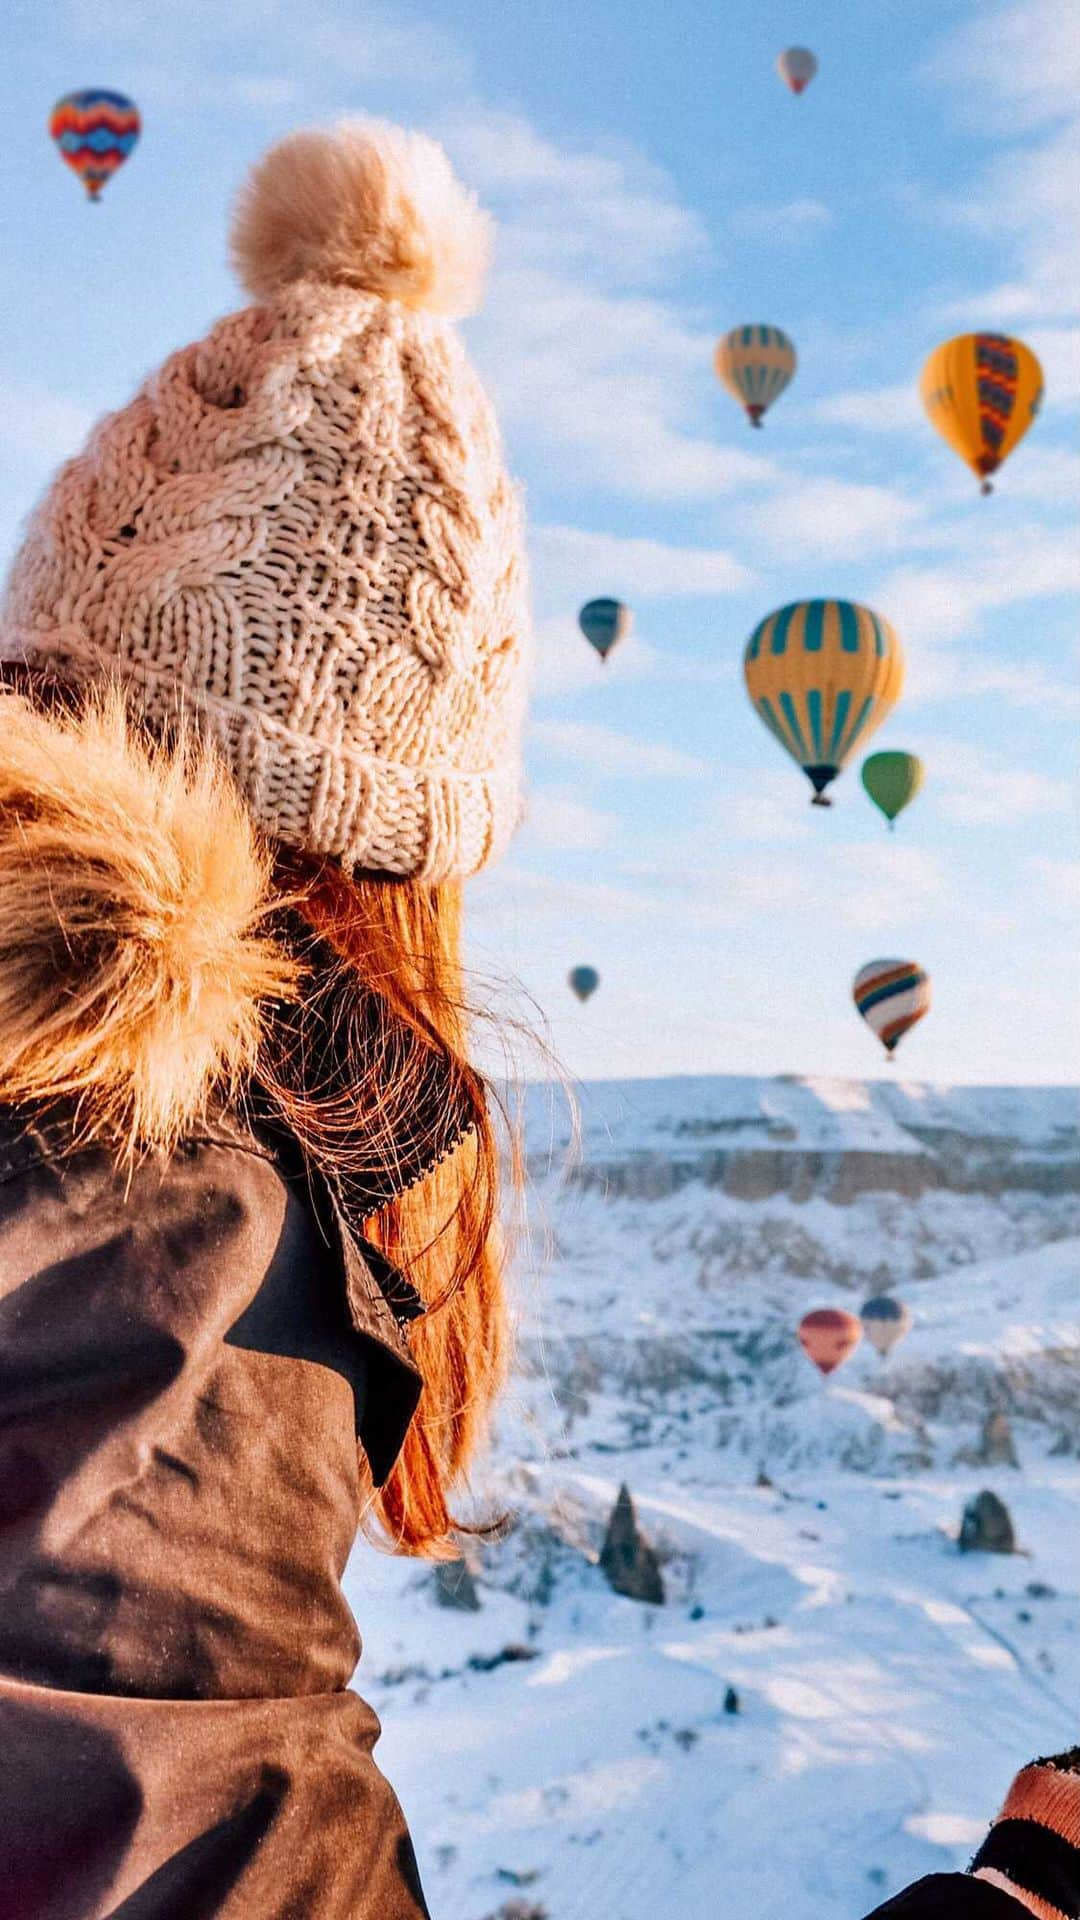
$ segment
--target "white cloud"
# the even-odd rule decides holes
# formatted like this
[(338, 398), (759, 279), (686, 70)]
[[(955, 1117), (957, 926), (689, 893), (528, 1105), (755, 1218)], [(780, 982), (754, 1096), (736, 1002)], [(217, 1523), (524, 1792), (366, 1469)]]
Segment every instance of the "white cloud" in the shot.
[(910, 535), (923, 513), (918, 503), (894, 489), (821, 477), (808, 478), (747, 509), (743, 519), (750, 530), (775, 549), (786, 553), (795, 550), (821, 556), (859, 555), (869, 546), (880, 551), (910, 543)]
[(1041, 362), (1045, 378), (1046, 404), (1055, 408), (1065, 405), (1074, 407), (1080, 404), (1080, 325), (1070, 326), (1038, 327), (1026, 329), (1025, 337)]
[(937, 203), (937, 212), (954, 222), (983, 230), (1010, 261), (1010, 278), (949, 307), (953, 316), (986, 326), (1076, 314), (1080, 269), (1080, 223), (1076, 218), (1075, 183), (1080, 165), (1080, 39), (1073, 0), (1008, 0), (990, 13), (978, 12), (942, 42), (923, 72), (951, 96), (955, 118), (997, 139), (1012, 135), (1012, 145), (999, 146), (979, 179)]
[[(965, 637), (976, 630), (982, 613), (1042, 597), (1069, 594), (1080, 588), (1080, 551), (1070, 529), (1060, 534), (1030, 526), (1003, 530), (999, 525), (986, 545), (980, 539), (975, 552), (968, 557), (959, 556), (948, 568), (907, 566), (888, 575), (873, 595), (873, 602), (896, 623), (905, 640), (930, 645)], [(992, 512), (995, 508), (977, 503), (981, 512)]]
[(125, 53), (124, 84), (142, 99), (152, 101), (156, 119), (176, 118), (196, 105), (228, 106), (260, 112), (300, 99), (319, 104), (340, 97), (342, 86), (402, 84), (419, 93), (460, 92), (471, 80), (471, 61), (453, 37), (432, 24), (399, 20), (377, 6), (365, 6), (362, 22), (345, 20), (330, 0), (310, 0), (301, 10), (284, 0), (176, 0), (150, 11), (143, 0), (111, 0), (105, 13), (91, 0), (68, 0), (65, 10), (74, 36), (93, 46), (98, 58), (104, 48)]
[(617, 822), (615, 815), (596, 808), (567, 793), (557, 789), (534, 787), (528, 795), (525, 838), (547, 851), (566, 852), (597, 851), (609, 844)]
[[(650, 501), (707, 501), (743, 486), (764, 485), (776, 477), (777, 467), (762, 455), (716, 443), (701, 432), (701, 422), (720, 417), (721, 397), (710, 372), (713, 338), (695, 329), (671, 304), (645, 294), (606, 289), (583, 270), (580, 280), (558, 269), (513, 265), (502, 245), (486, 309), (472, 329), (477, 358), (495, 388), (509, 435), (539, 465), (553, 460), (579, 484)], [(572, 226), (573, 208), (566, 208), (565, 225)]]
[(1044, 906), (1054, 912), (1069, 918), (1080, 912), (1080, 861), (1043, 856), (1032, 856), (1025, 864), (1025, 870), (1039, 892)]
[(589, 773), (612, 777), (631, 776), (638, 778), (703, 778), (709, 770), (703, 761), (665, 743), (641, 741), (604, 725), (572, 721), (538, 720), (531, 726), (530, 739), (540, 756), (571, 763)]
[(470, 925), (480, 931), (531, 929), (539, 923), (554, 921), (561, 930), (576, 919), (589, 929), (607, 922), (621, 924), (655, 914), (656, 902), (645, 893), (606, 882), (581, 882), (559, 878), (520, 867), (507, 865), (481, 874), (471, 883), (469, 894)]
[(677, 201), (669, 178), (629, 145), (611, 148), (557, 146), (521, 116), (475, 107), (445, 125), (444, 134), (467, 178), (501, 209), (500, 249), (519, 266), (532, 265), (567, 273), (572, 267), (610, 283), (640, 286), (709, 252), (706, 228), (698, 213)]
[(853, 930), (883, 932), (924, 919), (948, 901), (951, 892), (945, 868), (938, 857), (923, 848), (887, 841), (844, 848), (844, 883), (834, 906), (840, 922)]
[(747, 862), (737, 857), (725, 863), (705, 862), (674, 870), (669, 861), (627, 866), (628, 877), (648, 879), (656, 888), (659, 895), (678, 898), (679, 923), (688, 928), (707, 929), (749, 923), (777, 908), (800, 910), (805, 898), (805, 874), (796, 863), (766, 857)]
[(43, 384), (0, 380), (0, 441), (10, 449), (44, 464), (63, 460), (77, 452), (89, 433), (95, 417), (91, 411), (53, 392)]
[(983, 132), (1026, 133), (1075, 110), (1080, 88), (1080, 34), (1073, 0), (1009, 0), (991, 10), (983, 6), (945, 37), (924, 67), (924, 77), (952, 93), (958, 117)]
[(723, 800), (719, 820), (720, 830), (726, 838), (751, 843), (789, 843), (806, 841), (810, 836), (809, 807), (798, 805), (797, 775), (792, 771), (769, 776), (755, 772), (752, 783)]
[(534, 634), (534, 690), (537, 696), (545, 697), (578, 692), (612, 681), (647, 679), (658, 670), (658, 656), (636, 630), (602, 661), (584, 639), (575, 617), (568, 613), (537, 621)]
[(925, 431), (926, 418), (918, 396), (917, 379), (915, 374), (908, 380), (894, 385), (870, 389), (849, 390), (820, 400), (810, 409), (814, 418), (828, 424), (847, 426), (874, 433)]
[(920, 741), (920, 750), (930, 767), (930, 788), (943, 812), (967, 826), (986, 825), (1029, 819), (1068, 809), (1072, 796), (1069, 780), (1034, 769), (1008, 765), (966, 740), (938, 737)]
[(722, 401), (710, 367), (714, 338), (666, 291), (680, 271), (692, 269), (708, 257), (707, 237), (699, 216), (683, 204), (668, 177), (628, 146), (562, 147), (519, 117), (475, 107), (447, 118), (443, 131), (453, 155), (497, 215), (500, 236), (486, 309), (470, 330), (478, 360), (495, 387), (511, 441), (538, 463), (556, 460), (578, 485), (656, 501), (710, 500), (737, 487), (767, 484), (777, 471), (761, 453), (716, 443), (706, 423), (723, 418)]
[(831, 227), (834, 217), (831, 210), (824, 202), (810, 198), (798, 198), (777, 206), (750, 206), (739, 209), (731, 219), (732, 231), (783, 244), (795, 242)]
[(1039, 446), (1030, 448), (1030, 456), (1010, 464), (1004, 485), (1010, 498), (1039, 501), (1049, 505), (1060, 505), (1072, 512), (1080, 495), (1080, 453), (1063, 448)]
[(708, 597), (739, 591), (751, 583), (753, 577), (742, 563), (723, 549), (678, 546), (647, 538), (635, 538), (565, 526), (533, 526), (530, 537), (537, 584), (543, 598), (576, 604), (598, 593), (628, 598), (673, 597)]

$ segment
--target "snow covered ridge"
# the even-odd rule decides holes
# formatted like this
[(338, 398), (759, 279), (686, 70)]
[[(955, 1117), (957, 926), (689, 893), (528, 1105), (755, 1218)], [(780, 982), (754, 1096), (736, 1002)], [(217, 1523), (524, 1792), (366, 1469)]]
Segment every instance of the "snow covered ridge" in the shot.
[[(510, 1536), (474, 1555), (477, 1611), (446, 1611), (431, 1570), (358, 1552), (347, 1577), (367, 1646), (358, 1682), (385, 1720), (379, 1755), (411, 1818), (433, 1912), (446, 1920), (851, 1920), (921, 1873), (965, 1866), (1018, 1764), (1075, 1742), (1080, 1653), (1080, 1101), (1072, 1089), (949, 1089), (898, 1084), (705, 1078), (586, 1086), (582, 1093), (582, 1148), (566, 1176), (567, 1108), (539, 1086), (527, 1098), (531, 1243), (519, 1245), (514, 1282), (520, 1318), (519, 1367), (499, 1415), (490, 1474), (476, 1487), (480, 1510), (514, 1515)], [(912, 1332), (884, 1361), (865, 1341), (838, 1376), (823, 1381), (799, 1349), (794, 1330), (808, 1307), (860, 1304), (886, 1290), (911, 1306)], [(612, 1592), (598, 1562), (613, 1501), (625, 1481), (662, 1572), (663, 1605)], [(956, 1541), (965, 1505), (986, 1488), (1004, 1499), (1016, 1528), (1016, 1555), (959, 1553)]]
[[(915, 1196), (930, 1188), (987, 1193), (1026, 1188), (1051, 1194), (1080, 1191), (1080, 1091), (1070, 1087), (950, 1087), (906, 1081), (852, 1081), (789, 1077), (714, 1076), (590, 1083), (579, 1090), (581, 1145), (568, 1177), (579, 1186), (601, 1186), (611, 1195), (661, 1198), (694, 1180), (752, 1201), (785, 1191), (804, 1200), (818, 1193), (842, 1205), (864, 1192), (890, 1190)], [(558, 1090), (535, 1085), (526, 1098), (526, 1136), (533, 1175), (542, 1176), (567, 1149), (571, 1131), (567, 1098)]]
[[(1080, 1453), (1076, 1414), (1080, 1368), (1080, 1096), (1070, 1088), (953, 1089), (871, 1083), (706, 1078), (591, 1085), (581, 1090), (582, 1141), (567, 1168), (547, 1089), (532, 1089), (526, 1123), (533, 1182), (533, 1245), (526, 1252), (520, 1331), (521, 1369), (553, 1397), (565, 1426), (555, 1445), (576, 1447), (584, 1422), (592, 1444), (634, 1446), (706, 1422), (718, 1449), (784, 1464), (828, 1458), (865, 1471), (895, 1459), (948, 1458), (976, 1442), (985, 1408), (1003, 1403), (1038, 1430), (1040, 1444)], [(836, 1428), (819, 1424), (820, 1385), (792, 1336), (803, 1312), (829, 1303), (859, 1310), (868, 1294), (896, 1291), (912, 1306), (917, 1328), (884, 1372), (869, 1349), (855, 1357), (829, 1401)], [(881, 1396), (890, 1406), (844, 1406), (847, 1391)], [(993, 1338), (983, 1340), (983, 1317), (993, 1300)]]

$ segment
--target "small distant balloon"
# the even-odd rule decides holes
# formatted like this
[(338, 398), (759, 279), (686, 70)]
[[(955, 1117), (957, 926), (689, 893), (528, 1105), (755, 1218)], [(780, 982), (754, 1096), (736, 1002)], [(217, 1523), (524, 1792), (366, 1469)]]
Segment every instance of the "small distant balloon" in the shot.
[(770, 325), (752, 324), (734, 328), (718, 342), (714, 352), (714, 370), (719, 380), (744, 408), (752, 426), (760, 428), (765, 412), (787, 387), (796, 371), (797, 357), (793, 342), (778, 328)]
[(912, 1326), (912, 1315), (907, 1305), (890, 1294), (872, 1297), (864, 1304), (861, 1314), (863, 1332), (870, 1343), (883, 1358), (887, 1357), (895, 1345), (906, 1336)]
[(91, 201), (96, 200), (111, 177), (128, 158), (137, 142), (141, 131), (141, 118), (135, 103), (122, 93), (103, 89), (86, 89), (65, 95), (56, 104), (50, 117), (49, 131), (65, 163), (79, 175)]
[(797, 1336), (804, 1351), (822, 1375), (827, 1376), (837, 1370), (854, 1352), (862, 1338), (862, 1323), (856, 1315), (846, 1310), (834, 1308), (822, 1308), (807, 1313), (799, 1323)]
[(813, 804), (830, 805), (826, 792), (858, 744), (866, 740), (890, 712), (903, 687), (904, 662), (900, 639), (889, 622), (865, 606), (849, 601), (820, 599), (793, 603), (767, 616), (754, 631), (745, 648), (744, 669), (747, 691), (759, 718), (805, 773), (814, 790)]
[(568, 976), (568, 982), (576, 997), (583, 1003), (587, 1002), (596, 991), (600, 983), (600, 976), (596, 969), (588, 965), (581, 965), (572, 969)]
[(882, 751), (869, 756), (863, 763), (861, 770), (862, 783), (868, 795), (892, 826), (895, 820), (917, 795), (923, 785), (925, 769), (918, 756), (902, 751)]
[(818, 60), (811, 50), (796, 46), (787, 49), (778, 56), (777, 68), (781, 78), (792, 92), (797, 95), (801, 94), (814, 78), (818, 70)]
[(931, 985), (929, 976), (914, 960), (882, 959), (869, 962), (855, 976), (852, 991), (857, 1010), (890, 1054), (894, 1051), (903, 1037), (931, 1008)]
[(932, 425), (982, 482), (981, 492), (992, 493), (991, 477), (1027, 432), (1039, 410), (1043, 394), (1043, 373), (1036, 355), (1022, 341), (992, 332), (957, 336), (937, 348), (926, 361), (920, 381), (921, 396)]
[(579, 624), (586, 639), (603, 661), (617, 644), (632, 632), (634, 617), (633, 610), (626, 604), (614, 598), (598, 598), (585, 604), (578, 615)]

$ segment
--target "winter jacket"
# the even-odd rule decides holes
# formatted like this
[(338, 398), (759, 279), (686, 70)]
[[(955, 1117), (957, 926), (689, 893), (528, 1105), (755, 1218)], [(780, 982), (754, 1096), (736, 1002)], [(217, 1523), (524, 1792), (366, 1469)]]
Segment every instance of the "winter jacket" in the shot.
[[(249, 832), (212, 783), (187, 789), (127, 752), (120, 723), (71, 743), (34, 727), (9, 699), (0, 718), (0, 1917), (15, 1920), (418, 1920), (427, 1912), (402, 1811), (372, 1757), (379, 1721), (349, 1685), (361, 1644), (340, 1584), (364, 1497), (358, 1443), (377, 1484), (390, 1473), (421, 1391), (406, 1332), (418, 1297), (362, 1237), (362, 1214), (270, 1123), (247, 1079), (238, 1099), (195, 1103), (193, 1062), (229, 1057), (229, 1034), (251, 1031), (247, 990), (269, 977), (243, 928), (267, 876)], [(106, 1100), (162, 1100), (171, 1085), (187, 1117), (178, 1146), (125, 1163), (90, 1119)], [(57, 1057), (80, 1071), (79, 1097), (14, 1098), (60, 1021), (66, 1023)], [(115, 1004), (146, 976), (146, 946), (161, 947), (161, 993)], [(392, 1179), (416, 1177), (403, 1158)]]
[(71, 1125), (30, 1126), (12, 1112), (0, 1117), (0, 1913), (24, 1920), (226, 1920), (415, 1920), (426, 1911), (401, 1810), (372, 1758), (376, 1716), (348, 1687), (361, 1645), (339, 1582), (359, 1521), (358, 1434), (380, 1479), (392, 1463), (417, 1397), (418, 1380), (370, 1256), (266, 1146), (227, 1121), (192, 1136), (166, 1167), (143, 1166), (128, 1185), (101, 1149), (73, 1150)]
[(1080, 1915), (1080, 1748), (1033, 1764), (1019, 1773), (968, 1874), (938, 1874), (925, 1878), (867, 1916), (867, 1920), (1023, 1920), (1026, 1914), (1042, 1920), (1077, 1920)]

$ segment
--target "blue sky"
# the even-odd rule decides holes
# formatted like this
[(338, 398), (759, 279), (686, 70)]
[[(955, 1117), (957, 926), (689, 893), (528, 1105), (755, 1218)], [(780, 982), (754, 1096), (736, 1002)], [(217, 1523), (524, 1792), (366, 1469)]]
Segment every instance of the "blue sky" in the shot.
[[(595, 0), (576, 8), (477, 0), (371, 8), (344, 0), (169, 0), (58, 0), (47, 8), (19, 3), (9, 13), (0, 398), (0, 545), (5, 555), (55, 463), (164, 356), (239, 300), (226, 263), (226, 209), (246, 166), (290, 127), (357, 111), (384, 114), (438, 133), (500, 222), (499, 250), (484, 312), (468, 328), (473, 351), (499, 398), (513, 463), (528, 488), (538, 633), (531, 819), (507, 865), (472, 886), (473, 960), (484, 975), (517, 981), (545, 1015), (555, 1051), (577, 1075), (728, 1071), (874, 1074), (885, 1069), (848, 999), (851, 974), (877, 955), (914, 955), (934, 974), (935, 1011), (905, 1042), (901, 1072), (938, 1080), (1062, 1080), (1080, 1069), (1076, 998), (1080, 887), (1076, 810), (1080, 286), (1073, 198), (1080, 144), (1080, 32), (1067, 0), (719, 4)], [(787, 599), (822, 593), (864, 598), (893, 621), (907, 645), (909, 688), (874, 744), (919, 750), (928, 763), (927, 789), (890, 838), (849, 769), (831, 814), (808, 810), (806, 784), (754, 718), (742, 694), (741, 648), (756, 620)], [(987, 501), (921, 416), (914, 381), (930, 347), (970, 325), (1018, 331), (1044, 360), (1046, 410)], [(144, 110), (144, 142), (96, 209), (50, 151), (43, 124), (57, 94), (90, 83), (130, 90)], [(747, 319), (780, 324), (799, 346), (800, 374), (760, 434), (752, 434), (709, 370), (715, 335)], [(601, 670), (575, 631), (575, 608), (594, 593), (617, 593), (637, 607), (637, 635)], [(785, 93), (772, 63), (792, 41), (816, 47), (821, 73), (801, 100)], [(600, 967), (604, 988), (583, 1012), (566, 992), (566, 968), (586, 959)]]

